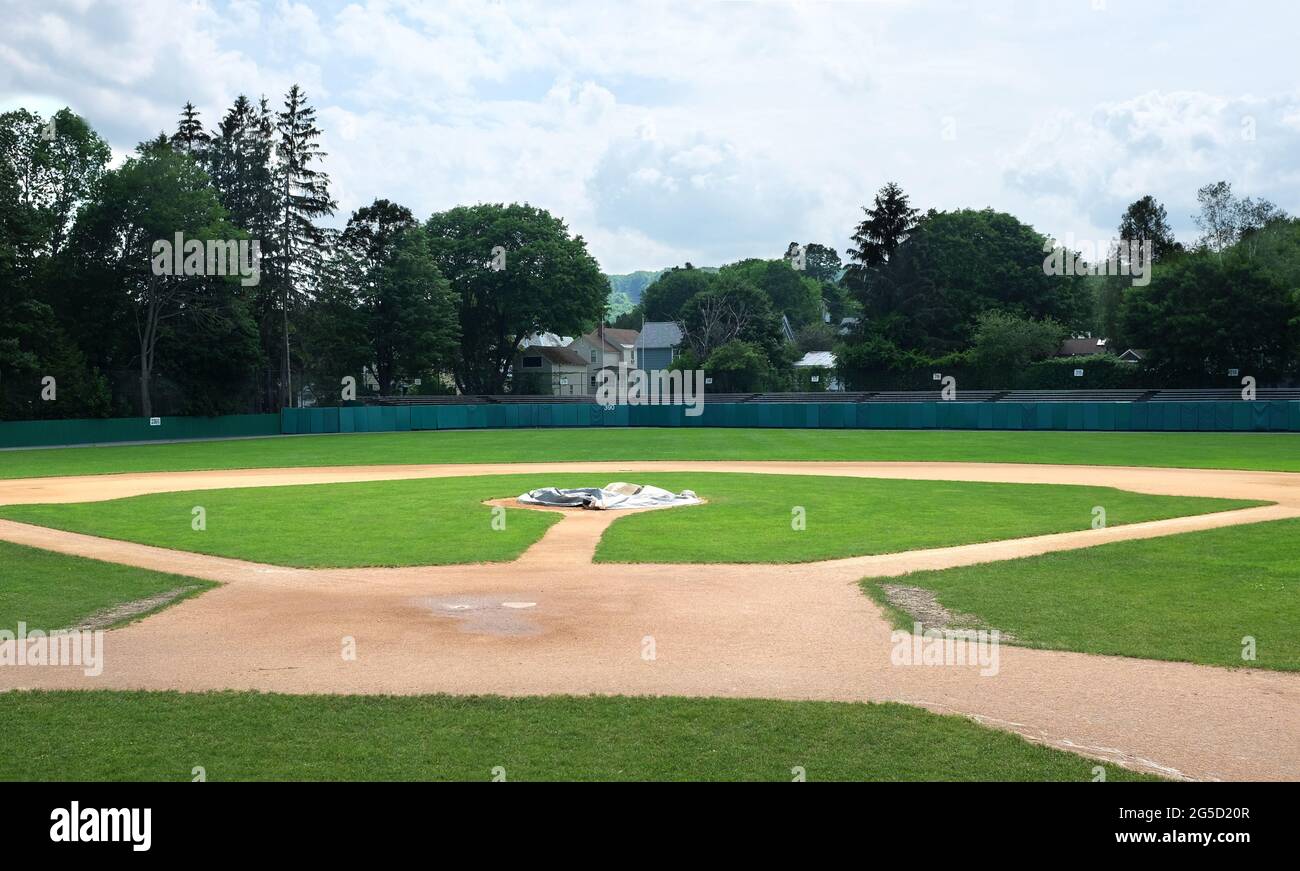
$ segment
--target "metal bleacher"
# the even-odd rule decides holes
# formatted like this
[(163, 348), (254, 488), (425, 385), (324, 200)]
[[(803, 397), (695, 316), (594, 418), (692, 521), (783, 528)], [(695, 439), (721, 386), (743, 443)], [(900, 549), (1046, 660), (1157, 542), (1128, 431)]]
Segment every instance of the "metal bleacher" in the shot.
[[(1241, 388), (1173, 389), (1018, 390), (957, 390), (954, 401), (988, 403), (1157, 402), (1242, 401)], [(914, 391), (844, 391), (765, 393), (706, 393), (705, 401), (715, 403), (903, 403), (944, 401), (939, 390), (918, 390)], [(546, 404), (595, 404), (594, 395), (439, 395), (435, 396), (389, 396), (369, 397), (363, 400), (366, 404), (381, 405)], [(1300, 388), (1257, 388), (1256, 399), (1260, 401), (1300, 401)]]

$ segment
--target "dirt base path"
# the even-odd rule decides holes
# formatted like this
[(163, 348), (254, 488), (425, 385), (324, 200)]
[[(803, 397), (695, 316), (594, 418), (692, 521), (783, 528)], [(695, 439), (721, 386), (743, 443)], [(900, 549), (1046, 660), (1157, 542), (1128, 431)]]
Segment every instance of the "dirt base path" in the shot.
[[(0, 503), (100, 500), (147, 492), (463, 475), (533, 473), (593, 473), (595, 483), (655, 471), (740, 472), (1114, 486), (1144, 493), (1266, 499), (1276, 506), (1006, 541), (794, 565), (592, 565), (591, 558), (600, 535), (621, 513), (570, 511), (515, 563), (390, 569), (300, 570), (180, 552), (0, 521), (0, 540), (219, 581), (226, 585), (106, 636), (104, 674), (91, 678), (74, 668), (0, 668), (0, 687), (220, 689), (339, 693), (655, 694), (850, 700), (896, 700), (964, 715), (1043, 743), (1167, 775), (1201, 779), (1300, 779), (1300, 675), (1001, 646), (998, 674), (984, 677), (978, 667), (893, 666), (890, 624), (856, 584), (862, 578), (984, 562), (1124, 540), (1300, 515), (1300, 474), (1135, 468), (933, 463), (830, 463), (622, 462), (610, 463), (356, 467), (145, 474), (0, 481)], [(354, 642), (355, 660), (343, 655)]]

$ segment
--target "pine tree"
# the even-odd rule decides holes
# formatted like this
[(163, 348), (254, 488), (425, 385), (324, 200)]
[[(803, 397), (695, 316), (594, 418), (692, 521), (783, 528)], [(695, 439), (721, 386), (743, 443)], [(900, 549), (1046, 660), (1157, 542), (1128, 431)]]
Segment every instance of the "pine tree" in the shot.
[(282, 329), (282, 346), (279, 390), (282, 401), (287, 405), (291, 400), (289, 310), (295, 303), (311, 297), (329, 241), (326, 231), (314, 223), (315, 219), (333, 214), (337, 203), (329, 197), (329, 176), (314, 167), (326, 154), (319, 147), (320, 129), (316, 126), (315, 109), (308, 104), (305, 93), (295, 83), (286, 96), (284, 109), (275, 115), (276, 149), (276, 224), (273, 230), (276, 244), (270, 263), (278, 296)]
[(199, 117), (199, 112), (191, 102), (187, 102), (181, 111), (179, 124), (176, 131), (172, 136), (170, 140), (172, 147), (177, 151), (189, 154), (201, 160), (211, 139), (210, 135), (205, 131)]
[(909, 198), (897, 183), (889, 182), (876, 194), (872, 208), (862, 207), (866, 217), (858, 226), (852, 238), (857, 247), (848, 249), (848, 254), (854, 262), (848, 267), (847, 276), (853, 284), (861, 286), (864, 282), (868, 271), (886, 263), (899, 245), (916, 226), (918, 210), (910, 206)]

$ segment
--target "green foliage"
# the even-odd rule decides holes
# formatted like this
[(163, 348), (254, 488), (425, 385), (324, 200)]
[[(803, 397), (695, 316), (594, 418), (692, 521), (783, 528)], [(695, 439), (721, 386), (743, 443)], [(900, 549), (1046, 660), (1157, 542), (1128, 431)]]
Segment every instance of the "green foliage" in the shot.
[(767, 296), (774, 311), (787, 316), (794, 327), (817, 321), (820, 317), (821, 309), (820, 283), (793, 269), (788, 260), (772, 260), (748, 259), (722, 267), (719, 273), (720, 277), (733, 276), (756, 287)]
[[(999, 386), (1020, 389), (1055, 390), (1086, 389), (1129, 389), (1150, 387), (1154, 376), (1139, 364), (1123, 362), (1111, 353), (1084, 357), (1055, 358), (1032, 363), (1008, 380), (1001, 381)], [(1074, 376), (1076, 369), (1083, 369), (1083, 376)]]
[(1015, 378), (1017, 373), (1030, 363), (1052, 357), (1068, 334), (1064, 327), (1051, 320), (1038, 321), (1001, 311), (987, 311), (977, 316), (970, 354), (970, 361), (989, 383), (1001, 378), (1008, 383)]
[(1132, 287), (1127, 293), (1123, 310), (1125, 334), (1136, 347), (1151, 349), (1145, 364), (1163, 380), (1196, 384), (1208, 376), (1223, 375), (1232, 367), (1265, 383), (1295, 369), (1297, 348), (1300, 344), (1300, 311), (1295, 294), (1263, 265), (1249, 261), (1241, 251), (1234, 250), (1221, 257), (1208, 252), (1186, 257), (1157, 270), (1149, 287)]
[(675, 267), (661, 274), (659, 278), (647, 287), (642, 295), (640, 305), (647, 321), (672, 321), (678, 319), (686, 302), (698, 294), (711, 290), (716, 280), (716, 273), (696, 268), (688, 265), (681, 268)]
[[(483, 204), (434, 214), (425, 225), (435, 263), (457, 296), (460, 344), (452, 369), (458, 389), (467, 394), (504, 393), (505, 378), (520, 342), (530, 334), (544, 332), (575, 335), (599, 321), (609, 286), (581, 236), (570, 236), (566, 224), (543, 210), (524, 204)], [(504, 248), (505, 266), (499, 270), (493, 268), (493, 248)]]
[(804, 272), (806, 276), (818, 282), (835, 283), (839, 281), (843, 266), (841, 259), (836, 249), (816, 242), (809, 242), (804, 247), (804, 253), (805, 263)]
[(713, 379), (712, 392), (727, 393), (759, 392), (763, 389), (769, 377), (769, 364), (762, 348), (752, 342), (737, 339), (726, 343), (713, 350), (704, 363), (703, 368), (707, 376)]

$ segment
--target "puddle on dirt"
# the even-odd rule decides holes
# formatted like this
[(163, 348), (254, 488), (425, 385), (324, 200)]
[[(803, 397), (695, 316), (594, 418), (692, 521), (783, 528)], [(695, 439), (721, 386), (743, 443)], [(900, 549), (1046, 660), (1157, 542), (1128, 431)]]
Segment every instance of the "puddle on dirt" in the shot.
[(415, 605), (437, 617), (449, 617), (459, 622), (461, 631), (473, 634), (482, 634), (513, 637), (538, 635), (542, 630), (526, 613), (535, 608), (538, 603), (530, 601), (504, 601), (499, 597), (475, 596), (448, 596), (444, 597), (420, 597), (412, 600)]

